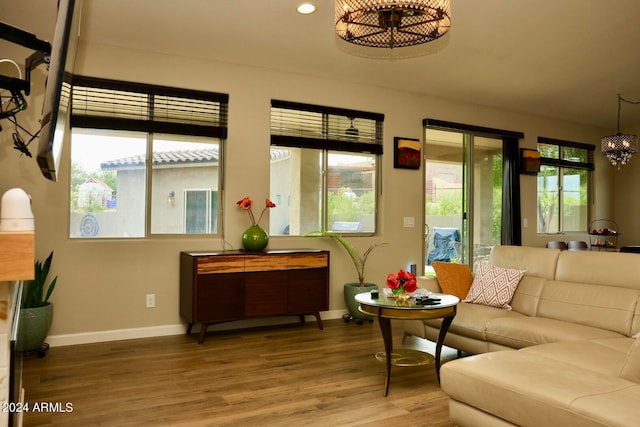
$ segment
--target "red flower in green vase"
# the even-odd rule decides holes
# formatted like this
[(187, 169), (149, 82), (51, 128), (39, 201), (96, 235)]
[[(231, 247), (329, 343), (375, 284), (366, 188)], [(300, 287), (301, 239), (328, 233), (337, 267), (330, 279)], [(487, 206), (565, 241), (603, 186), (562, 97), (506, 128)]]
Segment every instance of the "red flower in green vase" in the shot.
[(267, 209), (276, 207), (276, 204), (271, 201), (268, 197), (265, 202), (265, 206), (262, 211), (257, 221), (256, 222), (255, 217), (252, 211), (253, 204), (253, 200), (248, 197), (245, 197), (237, 202), (236, 202), (239, 207), (247, 212), (250, 218), (252, 225), (259, 225), (260, 222), (264, 213)]

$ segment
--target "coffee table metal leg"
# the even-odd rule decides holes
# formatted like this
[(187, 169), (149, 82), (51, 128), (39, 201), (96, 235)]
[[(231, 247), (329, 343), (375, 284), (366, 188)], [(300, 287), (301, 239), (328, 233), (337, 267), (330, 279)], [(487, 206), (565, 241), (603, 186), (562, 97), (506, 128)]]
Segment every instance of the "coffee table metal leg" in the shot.
[(382, 317), (378, 317), (380, 327), (383, 338), (385, 350), (386, 375), (385, 394), (383, 395), (387, 396), (389, 391), (391, 371), (391, 354), (393, 349), (393, 345), (391, 323), (391, 319)]
[(456, 313), (450, 316), (443, 319), (439, 333), (438, 338), (436, 345), (435, 364), (436, 371), (438, 383), (440, 383), (440, 376), (441, 356), (441, 352), (444, 339), (451, 324)]

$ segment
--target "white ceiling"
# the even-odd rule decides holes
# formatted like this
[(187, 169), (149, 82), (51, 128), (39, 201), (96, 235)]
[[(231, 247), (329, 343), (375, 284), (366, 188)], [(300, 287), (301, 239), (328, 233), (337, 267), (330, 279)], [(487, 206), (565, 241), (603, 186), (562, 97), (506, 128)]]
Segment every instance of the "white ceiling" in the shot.
[[(335, 47), (333, 0), (314, 0), (318, 11), (305, 17), (294, 10), (301, 0), (84, 0), (81, 40), (170, 54), (287, 71), (396, 89), (598, 126), (612, 130), (616, 128), (617, 94), (635, 101), (640, 99), (640, 0), (452, 0), (452, 25), (449, 44), (444, 50), (424, 57), (400, 60), (373, 60), (347, 55)], [(55, 0), (0, 0), (0, 19), (49, 40), (53, 28)], [(640, 126), (640, 105), (623, 104), (622, 129)], [(10, 58), (22, 64), (23, 58)], [(4, 42), (0, 40), (0, 59)]]

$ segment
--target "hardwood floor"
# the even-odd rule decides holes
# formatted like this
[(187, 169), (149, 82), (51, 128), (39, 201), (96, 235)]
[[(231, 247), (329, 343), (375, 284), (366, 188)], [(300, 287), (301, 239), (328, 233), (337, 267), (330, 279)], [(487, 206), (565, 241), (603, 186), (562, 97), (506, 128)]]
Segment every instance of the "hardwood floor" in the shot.
[[(45, 358), (28, 357), (24, 361), (23, 383), (26, 390), (26, 400), (32, 406), (37, 402), (59, 403), (62, 408), (72, 404), (72, 412), (27, 412), (24, 418), (24, 426), (62, 425), (67, 426), (302, 426), (420, 426), (449, 427), (447, 396), (439, 389), (433, 364), (420, 367), (393, 367), (389, 395), (384, 397), (384, 365), (375, 359), (374, 353), (384, 348), (377, 322), (359, 325), (338, 319), (325, 321), (322, 332), (313, 321), (303, 324), (209, 333), (203, 345), (197, 344), (197, 334), (132, 340), (51, 348)], [(433, 351), (433, 344), (416, 338), (408, 338), (405, 346)], [(401, 346), (402, 331), (400, 322), (393, 322), (395, 346)], [(443, 360), (455, 357), (455, 351), (444, 348)]]

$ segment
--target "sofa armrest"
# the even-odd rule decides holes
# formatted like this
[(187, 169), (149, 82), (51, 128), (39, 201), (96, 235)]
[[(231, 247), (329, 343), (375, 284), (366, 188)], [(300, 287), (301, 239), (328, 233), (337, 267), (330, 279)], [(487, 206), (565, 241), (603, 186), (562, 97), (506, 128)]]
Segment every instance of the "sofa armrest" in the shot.
[(431, 292), (437, 293), (441, 293), (442, 291), (436, 277), (434, 276), (419, 276), (415, 279), (417, 279), (418, 287), (426, 289)]

